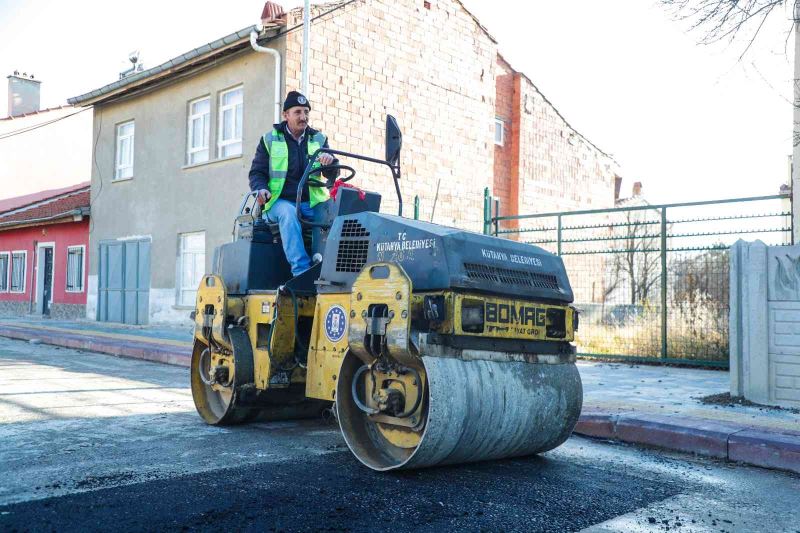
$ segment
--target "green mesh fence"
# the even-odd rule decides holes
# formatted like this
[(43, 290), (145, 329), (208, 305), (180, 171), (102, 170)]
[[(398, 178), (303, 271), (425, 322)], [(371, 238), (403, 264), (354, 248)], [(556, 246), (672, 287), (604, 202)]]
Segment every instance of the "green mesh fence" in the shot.
[(627, 199), (614, 209), (564, 212), (514, 216), (497, 216), (497, 203), (486, 199), (486, 229), (496, 235), (536, 245), (561, 256), (567, 269), (581, 320), (576, 342), (580, 356), (728, 367), (729, 248), (737, 239), (760, 240), (769, 245), (792, 245), (791, 201), (788, 195), (769, 196), (677, 204), (650, 205), (640, 198)]

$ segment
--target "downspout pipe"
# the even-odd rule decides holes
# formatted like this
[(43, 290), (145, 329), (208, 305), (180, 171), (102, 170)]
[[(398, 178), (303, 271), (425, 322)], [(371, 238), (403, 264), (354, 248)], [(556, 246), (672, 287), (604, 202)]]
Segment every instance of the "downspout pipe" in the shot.
[(281, 122), (281, 73), (282, 73), (280, 53), (274, 49), (261, 46), (257, 43), (257, 39), (263, 28), (263, 24), (259, 23), (254, 26), (250, 34), (250, 42), (251, 46), (256, 52), (267, 53), (273, 56), (275, 62), (274, 87), (275, 111), (273, 123), (277, 124)]

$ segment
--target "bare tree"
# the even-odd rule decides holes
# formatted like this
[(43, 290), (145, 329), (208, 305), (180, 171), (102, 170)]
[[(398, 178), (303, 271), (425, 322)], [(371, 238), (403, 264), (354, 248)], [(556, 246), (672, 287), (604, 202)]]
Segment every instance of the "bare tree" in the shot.
[[(677, 19), (689, 22), (692, 29), (702, 33), (701, 43), (710, 44), (722, 41), (733, 42), (739, 38), (747, 44), (741, 54), (740, 59), (745, 55), (755, 41), (765, 24), (772, 14), (789, 4), (795, 5), (799, 0), (660, 0), (661, 4), (669, 9)], [(790, 35), (796, 21), (790, 20), (787, 29)]]
[(660, 281), (660, 252), (659, 235), (651, 232), (653, 216), (658, 215), (657, 210), (644, 210), (626, 211), (622, 222), (610, 226), (610, 231), (620, 239), (616, 241), (613, 264), (610, 265), (610, 271), (606, 272), (606, 289), (604, 293), (604, 300), (617, 291), (622, 291), (631, 305), (646, 304), (650, 299), (656, 286)]
[[(774, 17), (775, 12), (785, 11), (788, 6), (793, 9), (786, 22), (786, 44), (793, 33), (800, 18), (800, 0), (659, 0), (660, 4), (668, 9), (676, 19), (690, 23), (692, 29), (701, 34), (700, 43), (709, 44), (725, 41), (732, 43), (738, 40), (746, 43), (738, 59), (741, 60), (755, 42), (768, 20)], [(800, 82), (795, 74), (793, 107), (800, 110)], [(800, 123), (794, 120), (793, 146), (800, 146)], [(770, 86), (769, 82), (763, 80)]]
[[(726, 309), (729, 301), (729, 258), (727, 250), (719, 249), (712, 249), (701, 253), (680, 258), (670, 264), (670, 270), (674, 279), (672, 290), (672, 300), (674, 305), (695, 304), (698, 299), (702, 299), (713, 302)], [(721, 248), (721, 242), (715, 246)]]

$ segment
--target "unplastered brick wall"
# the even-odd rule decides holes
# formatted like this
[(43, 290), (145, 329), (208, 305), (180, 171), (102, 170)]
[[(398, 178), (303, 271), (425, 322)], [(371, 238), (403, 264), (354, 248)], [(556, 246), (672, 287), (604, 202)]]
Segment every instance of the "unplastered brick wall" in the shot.
[[(414, 195), (421, 198), (420, 219), (430, 220), (435, 200), (434, 222), (480, 231), (482, 227), (484, 187), (493, 187), (496, 43), (481, 29), (469, 13), (455, 0), (356, 1), (314, 22), (310, 47), (309, 96), (312, 106), (311, 124), (328, 134), (332, 148), (383, 158), (385, 115), (395, 115), (403, 133), (402, 172), (401, 187), (406, 217), (412, 215)], [(383, 212), (397, 213), (396, 196), (388, 169), (355, 160), (348, 161), (359, 171), (353, 184), (383, 194)], [(286, 90), (301, 87), (302, 31), (287, 35), (286, 70)], [(293, 10), (288, 19), (291, 26), (301, 21), (301, 11)], [(312, 7), (312, 16), (330, 10), (335, 4)]]
[(526, 77), (522, 76), (519, 84), (520, 96), (520, 183), (519, 214), (527, 214), (580, 209), (609, 208), (614, 206), (614, 161), (574, 130)]

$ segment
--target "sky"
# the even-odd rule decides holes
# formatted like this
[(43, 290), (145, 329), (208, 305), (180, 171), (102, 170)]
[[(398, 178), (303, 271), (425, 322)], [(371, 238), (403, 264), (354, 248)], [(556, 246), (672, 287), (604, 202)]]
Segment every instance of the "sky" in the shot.
[[(700, 36), (652, 0), (463, 0), (465, 6), (477, 17), (497, 41), (500, 52), (517, 71), (525, 72), (575, 129), (617, 160), (625, 197), (636, 180), (644, 184), (644, 196), (653, 203), (688, 201), (773, 194), (788, 180), (792, 133), (791, 94), (793, 39), (786, 40), (789, 23), (786, 13), (776, 13), (753, 48), (740, 59), (744, 43), (697, 45)], [(118, 79), (118, 73), (130, 66), (126, 58), (136, 49), (147, 68), (258, 21), (263, 0), (181, 0), (169, 1), (143, 0), (122, 4), (105, 0), (0, 0), (0, 73), (27, 72), (42, 80), (42, 107), (53, 106)], [(303, 4), (301, 0), (285, 0), (285, 8)], [(6, 98), (1, 98), (0, 117), (6, 114)]]

